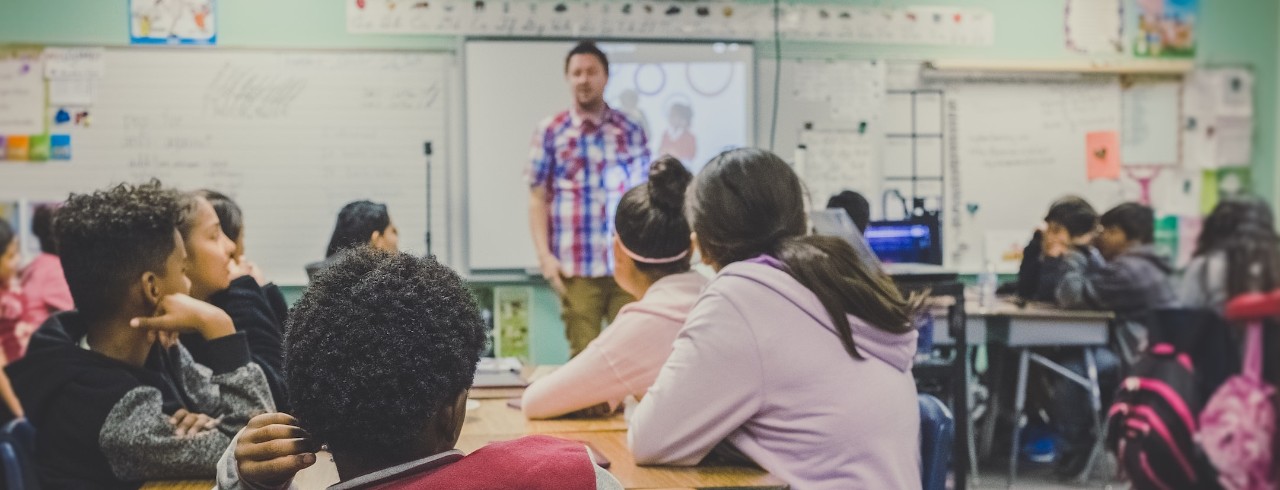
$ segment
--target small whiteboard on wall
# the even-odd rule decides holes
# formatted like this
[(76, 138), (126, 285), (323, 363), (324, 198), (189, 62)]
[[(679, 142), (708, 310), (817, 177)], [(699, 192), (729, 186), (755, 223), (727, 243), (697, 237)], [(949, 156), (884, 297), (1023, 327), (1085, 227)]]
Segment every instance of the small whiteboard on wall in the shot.
[(1117, 77), (1100, 77), (1069, 81), (1023, 81), (1015, 80), (949, 84), (946, 88), (950, 153), (948, 157), (948, 201), (956, 201), (947, 207), (961, 211), (945, 218), (944, 251), (947, 264), (965, 271), (981, 270), (988, 233), (1024, 229), (1028, 240), (1052, 202), (1068, 194), (1083, 197), (1101, 211), (1121, 201), (1121, 183), (1117, 180), (1089, 180), (1087, 175), (1086, 142), (1088, 133), (1120, 131), (1121, 127), (1121, 89)]
[[(386, 203), (400, 232), (401, 249), (418, 254), (426, 253), (427, 215), (427, 173), (423, 142), (435, 142), (435, 168), (443, 168), (446, 140), (445, 111), (451, 55), (414, 52), (330, 52), (262, 50), (125, 48), (106, 50), (104, 74), (97, 88), (90, 126), (65, 129), (71, 135), (72, 161), (0, 166), (0, 198), (45, 201), (65, 199), (70, 192), (88, 192), (120, 181), (139, 182), (156, 177), (166, 185), (186, 190), (209, 188), (231, 195), (245, 211), (246, 255), (263, 269), (269, 279), (281, 284), (305, 284), (304, 264), (322, 259), (340, 207), (351, 200), (366, 199)], [(445, 178), (436, 178), (434, 228), (443, 229)]]
[(1125, 165), (1162, 166), (1175, 166), (1180, 164), (1181, 112), (1182, 83), (1180, 79), (1139, 79), (1122, 89), (1122, 104), (1121, 159)]

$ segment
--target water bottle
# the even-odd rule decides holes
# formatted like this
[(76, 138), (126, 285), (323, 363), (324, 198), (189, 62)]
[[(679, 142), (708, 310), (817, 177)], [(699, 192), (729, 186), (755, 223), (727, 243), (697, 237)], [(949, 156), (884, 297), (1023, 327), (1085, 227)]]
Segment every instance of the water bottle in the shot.
[(985, 267), (983, 273), (978, 277), (979, 295), (979, 306), (989, 308), (996, 306), (996, 294), (998, 278), (994, 264), (988, 263)]

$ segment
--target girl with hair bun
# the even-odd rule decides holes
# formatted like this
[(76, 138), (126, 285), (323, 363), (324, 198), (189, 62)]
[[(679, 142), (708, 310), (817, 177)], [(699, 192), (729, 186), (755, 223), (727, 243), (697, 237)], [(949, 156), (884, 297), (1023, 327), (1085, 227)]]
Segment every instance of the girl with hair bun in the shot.
[(694, 176), (676, 159), (666, 155), (651, 164), (648, 183), (631, 189), (623, 195), (616, 211), (614, 241), (615, 279), (622, 289), (640, 299), (622, 308), (613, 323), (567, 364), (527, 388), (522, 398), (522, 410), (531, 419), (551, 418), (576, 412), (601, 416), (615, 410), (628, 395), (641, 399), (672, 351), (672, 344), (707, 279), (691, 269), (691, 229), (684, 215), (684, 193)]

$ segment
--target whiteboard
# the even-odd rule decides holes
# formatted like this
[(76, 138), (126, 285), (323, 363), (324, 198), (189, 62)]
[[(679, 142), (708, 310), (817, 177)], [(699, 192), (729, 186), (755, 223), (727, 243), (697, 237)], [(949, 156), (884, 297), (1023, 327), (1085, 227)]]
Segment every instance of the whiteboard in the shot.
[(982, 270), (984, 242), (991, 233), (1024, 231), (1028, 239), (1052, 202), (1068, 194), (1080, 195), (1101, 212), (1119, 203), (1124, 197), (1121, 181), (1108, 180), (1088, 181), (1086, 170), (1086, 136), (1088, 132), (1121, 130), (1121, 89), (1116, 76), (1064, 81), (1001, 81), (950, 84), (946, 89), (947, 105), (948, 160), (947, 169), (948, 206), (944, 211), (944, 245), (947, 264), (965, 270)]
[[(497, 41), (471, 40), (465, 44), (466, 130), (466, 214), (468, 263), (472, 271), (536, 270), (537, 262), (529, 230), (528, 211), (529, 188), (526, 182), (531, 137), (539, 122), (569, 108), (571, 93), (564, 79), (564, 57), (575, 43), (563, 41)], [(750, 44), (724, 43), (600, 43), (610, 58), (611, 79), (604, 96), (611, 106), (629, 113), (646, 127), (652, 156), (658, 155), (669, 107), (676, 102), (689, 104), (693, 111), (691, 132), (697, 136), (697, 155), (685, 162), (694, 173), (709, 159), (726, 148), (755, 144), (754, 52)], [(641, 93), (634, 111), (621, 106), (620, 93), (634, 86)]]
[[(209, 49), (109, 49), (106, 53), (106, 72), (98, 87), (90, 127), (71, 130), (73, 156), (71, 162), (0, 166), (0, 199), (61, 200), (70, 192), (86, 192), (120, 181), (136, 182), (155, 177), (179, 189), (211, 188), (231, 195), (245, 211), (247, 256), (259, 264), (269, 278), (281, 284), (306, 284), (304, 264), (322, 259), (339, 210), (346, 202), (363, 198), (386, 203), (399, 230), (401, 249), (416, 254), (426, 253), (427, 173), (423, 147), (425, 141), (434, 141), (433, 173), (439, 176), (446, 162), (446, 103), (451, 55), (414, 52), (329, 52)], [(444, 229), (444, 178), (433, 181), (434, 229)]]

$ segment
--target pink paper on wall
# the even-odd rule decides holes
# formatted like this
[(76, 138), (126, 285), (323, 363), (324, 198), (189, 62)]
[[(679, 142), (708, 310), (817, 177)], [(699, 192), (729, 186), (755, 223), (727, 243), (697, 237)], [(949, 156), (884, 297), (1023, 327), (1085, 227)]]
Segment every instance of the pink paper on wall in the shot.
[(1119, 179), (1121, 171), (1119, 148), (1119, 137), (1117, 131), (1099, 131), (1086, 134), (1086, 149), (1087, 177), (1089, 181), (1104, 179), (1113, 180)]

